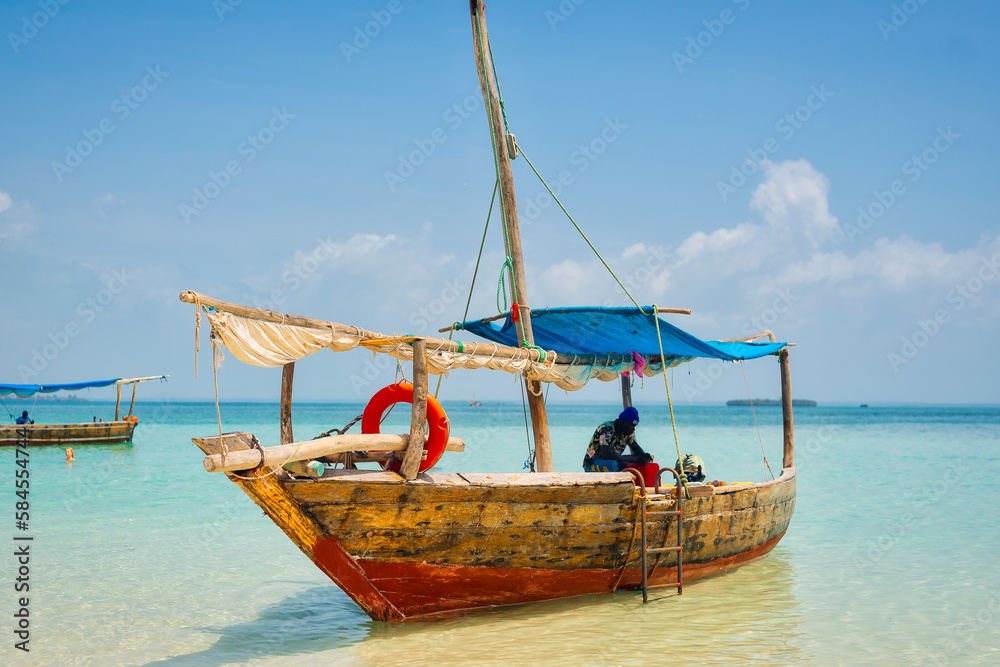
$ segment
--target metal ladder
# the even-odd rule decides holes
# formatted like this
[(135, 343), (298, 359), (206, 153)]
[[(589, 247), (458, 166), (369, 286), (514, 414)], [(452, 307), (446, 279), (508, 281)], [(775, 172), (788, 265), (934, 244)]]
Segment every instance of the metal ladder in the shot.
[[(649, 585), (648, 580), (651, 571), (648, 567), (648, 555), (657, 553), (657, 559), (653, 566), (654, 571), (660, 561), (660, 554), (671, 552), (676, 552), (677, 562), (677, 594), (682, 595), (682, 573), (683, 535), (682, 514), (683, 488), (678, 471), (666, 467), (659, 470), (655, 479), (655, 493), (660, 495), (660, 478), (663, 472), (670, 472), (675, 476), (677, 494), (675, 510), (647, 512), (647, 502), (643, 501), (642, 506), (641, 540), (642, 544), (641, 558), (643, 603), (648, 604), (648, 591), (653, 588), (669, 587), (675, 585), (670, 583), (653, 585)], [(647, 524), (650, 516), (671, 516), (676, 517), (677, 529), (677, 542), (676, 546), (649, 547), (647, 543)], [(669, 533), (669, 521), (665, 521), (664, 526), (664, 545)]]

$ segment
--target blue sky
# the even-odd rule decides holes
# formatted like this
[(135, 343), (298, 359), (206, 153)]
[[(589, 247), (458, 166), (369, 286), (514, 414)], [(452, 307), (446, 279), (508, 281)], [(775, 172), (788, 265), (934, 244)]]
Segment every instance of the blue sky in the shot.
[[(146, 398), (201, 399), (212, 396), (208, 356), (203, 352), (200, 379), (193, 374), (193, 308), (176, 300), (181, 289), (388, 332), (431, 333), (462, 315), (494, 178), (466, 2), (84, 2), (35, 1), (1, 6), (0, 251), (6, 297), (0, 305), (0, 376), (7, 382), (52, 382), (169, 373), (170, 383), (146, 389)], [(980, 352), (994, 346), (1000, 311), (1000, 245), (995, 187), (999, 116), (997, 31), (1000, 6), (985, 2), (707, 2), (701, 3), (495, 2), (486, 15), (512, 132), (548, 180), (570, 173), (561, 198), (641, 302), (693, 309), (670, 321), (704, 338), (730, 338), (764, 327), (792, 342), (795, 394), (828, 403), (998, 403), (999, 361)], [(629, 304), (521, 161), (514, 162), (532, 306)], [(392, 369), (357, 352), (317, 355), (297, 368), (297, 397), (316, 400), (364, 400), (392, 378)], [(678, 401), (715, 402), (747, 395), (739, 368), (697, 361), (673, 373)], [(276, 399), (279, 374), (227, 359), (220, 373), (220, 392), (229, 399)], [(518, 400), (510, 376), (460, 372), (445, 381), (442, 399)], [(469, 317), (493, 315), (502, 248), (498, 227), (492, 226)], [(753, 396), (778, 396), (777, 364), (766, 360), (746, 365)], [(613, 401), (618, 388), (596, 382), (574, 395), (553, 391), (549, 400)], [(636, 394), (639, 401), (662, 402), (663, 385), (655, 380)]]

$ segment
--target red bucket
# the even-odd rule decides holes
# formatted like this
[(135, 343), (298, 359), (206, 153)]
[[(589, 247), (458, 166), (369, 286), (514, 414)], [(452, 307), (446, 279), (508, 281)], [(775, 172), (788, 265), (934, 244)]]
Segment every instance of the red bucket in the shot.
[(643, 464), (629, 463), (624, 467), (639, 470), (643, 477), (645, 486), (650, 487), (655, 487), (656, 476), (659, 470), (658, 464), (654, 462)]

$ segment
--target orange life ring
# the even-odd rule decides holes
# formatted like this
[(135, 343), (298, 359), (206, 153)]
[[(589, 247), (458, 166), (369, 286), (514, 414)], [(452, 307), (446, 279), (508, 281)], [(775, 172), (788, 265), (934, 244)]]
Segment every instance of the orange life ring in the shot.
[[(428, 395), (426, 416), (428, 424), (428, 436), (424, 448), (427, 457), (420, 462), (419, 472), (426, 471), (435, 465), (444, 453), (450, 433), (450, 425), (444, 410), (435, 397)], [(384, 413), (391, 406), (400, 402), (412, 404), (413, 398), (413, 384), (400, 382), (386, 387), (377, 392), (369, 401), (363, 413), (362, 422), (362, 432), (366, 434), (380, 434), (380, 426)], [(395, 472), (399, 471), (402, 461), (397, 459), (387, 468)]]

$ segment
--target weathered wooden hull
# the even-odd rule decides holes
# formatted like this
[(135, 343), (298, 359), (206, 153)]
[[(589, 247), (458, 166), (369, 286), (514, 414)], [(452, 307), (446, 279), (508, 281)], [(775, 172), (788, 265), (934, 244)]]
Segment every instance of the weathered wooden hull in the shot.
[[(640, 542), (636, 520), (640, 491), (624, 473), (424, 474), (407, 484), (390, 472), (338, 471), (316, 481), (250, 476), (249, 480), (232, 477), (322, 570), (375, 620), (404, 621), (436, 614), (612, 591), (620, 577), (619, 590), (641, 587)], [(785, 534), (795, 506), (795, 470), (788, 467), (779, 479), (761, 484), (732, 487), (683, 502), (684, 581), (728, 571), (767, 554)], [(676, 520), (648, 524), (649, 546), (676, 542)], [(650, 575), (650, 584), (676, 582), (675, 558), (666, 555)], [(650, 512), (673, 508), (674, 500), (661, 496), (650, 501)]]
[(110, 443), (119, 443), (131, 441), (136, 422), (128, 421), (111, 421), (107, 422), (99, 422), (67, 424), (0, 425), (0, 446), (10, 446), (18, 444), (19, 439), (18, 432), (24, 429), (28, 446)]

